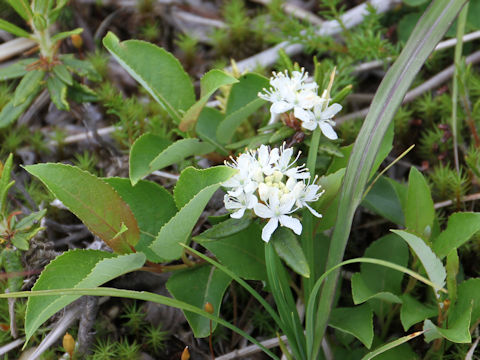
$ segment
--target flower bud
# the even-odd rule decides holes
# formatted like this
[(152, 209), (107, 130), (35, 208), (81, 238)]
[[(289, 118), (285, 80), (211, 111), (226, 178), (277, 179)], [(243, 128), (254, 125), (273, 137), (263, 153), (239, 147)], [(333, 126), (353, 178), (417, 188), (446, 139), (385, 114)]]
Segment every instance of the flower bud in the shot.
[(189, 360), (190, 358), (190, 354), (188, 348), (188, 346), (186, 346), (182, 353), (181, 358), (181, 360)]
[(212, 314), (213, 314), (214, 310), (213, 306), (210, 302), (206, 302), (204, 306), (204, 310), (209, 313)]
[(75, 48), (80, 49), (83, 45), (83, 38), (78, 34), (73, 34), (72, 36), (71, 34), (71, 39), (72, 43)]
[(66, 352), (69, 354), (70, 358), (73, 358), (73, 354), (75, 347), (75, 341), (73, 337), (67, 332), (64, 336), (63, 339), (63, 346)]

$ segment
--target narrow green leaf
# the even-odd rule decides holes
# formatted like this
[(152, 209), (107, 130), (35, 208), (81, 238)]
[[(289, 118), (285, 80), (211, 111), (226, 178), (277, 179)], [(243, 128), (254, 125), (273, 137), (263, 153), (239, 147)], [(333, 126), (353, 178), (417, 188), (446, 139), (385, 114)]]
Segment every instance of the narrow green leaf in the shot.
[(132, 76), (145, 88), (156, 101), (164, 107), (177, 124), (181, 122), (181, 113), (188, 110), (195, 103), (195, 96), (193, 86), (189, 77), (185, 72), (180, 63), (174, 56), (165, 50), (154, 45), (146, 42), (135, 40), (130, 40), (119, 43), (119, 40), (113, 33), (109, 32), (103, 39), (103, 44), (114, 57), (127, 71)]
[(13, 102), (13, 106), (18, 106), (25, 102), (29, 97), (29, 96), (38, 91), (39, 88), (44, 77), (44, 71), (40, 70), (32, 70), (27, 73), (22, 79), (18, 85), (15, 91)]
[(239, 82), (233, 85), (231, 89), (227, 103), (225, 119), (220, 123), (217, 129), (217, 138), (222, 144), (226, 144), (230, 142), (238, 126), (266, 102), (266, 101), (258, 97), (258, 92), (261, 92), (263, 88), (267, 87), (269, 83), (268, 79), (260, 75), (251, 73), (240, 77)]
[[(216, 182), (208, 186), (199, 191), (185, 206), (181, 208), (177, 214), (166, 223), (160, 230), (156, 238), (150, 247), (159, 257), (165, 260), (173, 260), (180, 257), (183, 248), (180, 244), (188, 241), (191, 232), (206, 205), (215, 191), (220, 187), (220, 185), (234, 175), (235, 170), (231, 168), (227, 171), (222, 171), (215, 180)], [(216, 167), (204, 170), (213, 174), (217, 172)], [(182, 179), (183, 172), (180, 177)]]
[(25, 0), (7, 0), (7, 1), (12, 7), (24, 20), (28, 22), (32, 17), (32, 12), (30, 7), (27, 1)]
[(408, 183), (408, 189), (405, 213), (405, 222), (407, 230), (413, 232), (419, 236), (428, 239), (430, 236), (435, 215), (434, 204), (431, 195), (429, 186), (422, 174), (414, 167), (411, 167)]
[(371, 170), (370, 171), (370, 177), (371, 179), (382, 163), (388, 155), (393, 148), (394, 128), (394, 123), (392, 122), (387, 129), (385, 134), (380, 145), (378, 152)]
[(9, 189), (14, 183), (14, 181), (10, 181), (13, 161), (13, 154), (9, 154), (7, 159), (3, 165), (0, 161), (0, 213), (3, 214), (5, 210), (6, 204), (6, 197)]
[(68, 85), (73, 85), (73, 80), (72, 76), (67, 68), (64, 64), (59, 64), (55, 66), (54, 66), (52, 70), (55, 75), (63, 82)]
[(174, 189), (174, 198), (178, 209), (183, 208), (198, 192), (207, 187), (218, 183), (220, 179), (227, 179), (237, 170), (233, 170), (231, 167), (223, 166), (218, 166), (205, 169), (196, 169), (192, 167), (189, 167), (182, 171), (181, 175)]
[(142, 177), (149, 175), (152, 171), (149, 165), (156, 156), (172, 144), (171, 141), (160, 136), (149, 133), (146, 133), (141, 136), (135, 141), (130, 150), (129, 169), (129, 176), (132, 183), (134, 186)]
[(436, 339), (440, 338), (444, 338), (452, 342), (457, 343), (470, 343), (471, 339), (470, 330), (469, 332), (471, 313), (472, 307), (468, 308), (460, 314), (458, 318), (454, 319), (449, 323), (449, 327), (447, 329), (438, 327), (430, 320), (425, 320), (423, 329), (425, 332), (425, 341), (430, 342)]
[[(447, 0), (439, 2), (433, 2), (417, 25), (402, 51), (383, 79), (370, 106), (370, 110), (364, 122), (356, 141), (350, 158), (341, 192), (337, 220), (332, 236), (326, 268), (331, 268), (341, 262), (348, 240), (355, 211), (362, 199), (364, 190), (383, 139), (397, 109), (400, 105), (414, 78), (429, 55), (448, 29), (458, 13), (467, 0)], [(338, 274), (337, 270), (327, 281), (324, 285), (318, 311), (314, 340), (308, 350), (308, 358), (317, 358), (334, 298)]]
[(41, 89), (38, 87), (34, 91), (34, 92), (29, 95), (23, 103), (17, 106), (13, 106), (14, 99), (10, 100), (2, 109), (0, 113), (0, 129), (4, 128), (8, 126), (17, 120), (29, 107), (36, 97), (38, 92)]
[(83, 32), (83, 28), (77, 28), (75, 29), (70, 31), (62, 32), (55, 34), (51, 39), (52, 43), (62, 40), (73, 35), (77, 35), (82, 33)]
[[(218, 260), (237, 275), (245, 279), (252, 280), (266, 280), (266, 272), (264, 254), (264, 244), (261, 238), (261, 228), (257, 223), (252, 223), (241, 231), (229, 220), (234, 220), (243, 224), (249, 224), (243, 220), (231, 219), (219, 224), (223, 229), (225, 223), (232, 224), (232, 227), (238, 230), (234, 233), (212, 228), (212, 232), (207, 231), (193, 239), (213, 253)], [(220, 233), (225, 234), (225, 236), (217, 237)], [(215, 236), (210, 238), (209, 235)]]
[(138, 182), (134, 187), (128, 179), (124, 178), (107, 178), (103, 180), (114, 188), (119, 195), (129, 206), (137, 220), (140, 233), (140, 239), (135, 246), (135, 250), (145, 253), (149, 261), (156, 262), (162, 261), (149, 247), (156, 237), (161, 227), (173, 217), (177, 210), (173, 197), (168, 191), (159, 185), (153, 182), (142, 180)]
[(429, 247), (425, 243), (422, 239), (417, 236), (402, 230), (390, 230), (399, 235), (408, 243), (411, 248), (415, 253), (421, 262), (424, 267), (427, 274), (430, 280), (440, 288), (442, 288), (445, 284), (446, 276), (446, 272), (444, 267), (442, 263)]
[(271, 241), (279, 257), (284, 260), (286, 264), (303, 277), (310, 278), (310, 271), (306, 257), (295, 235), (288, 229), (284, 227), (280, 227), (273, 233)]
[(201, 92), (201, 98), (196, 103), (191, 106), (182, 118), (179, 128), (183, 131), (187, 131), (192, 129), (206, 103), (216, 90), (222, 86), (233, 84), (239, 81), (237, 79), (218, 69), (213, 69), (206, 73), (200, 80)]
[[(19, 273), (21, 274), (24, 270), (21, 257), (22, 252), (12, 248), (8, 248), (4, 247), (0, 254), (0, 264), (4, 271), (8, 274)], [(23, 284), (23, 276), (18, 276), (8, 277), (7, 281), (8, 291), (10, 292), (19, 291)]]
[[(212, 228), (208, 229), (196, 237), (195, 240), (199, 242), (206, 241), (213, 241), (228, 237), (236, 234), (249, 227), (252, 222), (252, 218), (246, 216), (240, 219), (229, 218), (226, 220), (214, 225)], [(262, 254), (263, 257), (263, 251)]]
[(400, 319), (404, 329), (406, 332), (413, 325), (423, 321), (427, 319), (438, 315), (438, 306), (435, 304), (425, 304), (424, 302), (420, 302), (408, 294), (404, 294), (402, 297), (402, 305), (400, 313)]
[(329, 322), (329, 326), (331, 327), (350, 334), (354, 336), (364, 344), (367, 348), (371, 347), (373, 339), (373, 312), (368, 304), (365, 304), (353, 307), (337, 308), (332, 310), (331, 316)]
[(59, 110), (68, 111), (70, 108), (69, 104), (67, 100), (67, 84), (62, 81), (56, 76), (50, 76), (47, 80), (47, 88), (49, 92), (51, 99), (55, 105)]
[(103, 287), (101, 288), (67, 289), (28, 291), (18, 292), (12, 293), (0, 294), (0, 298), (42, 297), (49, 296), (71, 296), (69, 295), (78, 296), (86, 295), (93, 296), (105, 296), (127, 298), (153, 302), (196, 313), (219, 323), (237, 333), (259, 347), (269, 356), (273, 359), (280, 360), (277, 356), (255, 339), (245, 332), (221, 318), (207, 312), (184, 302), (168, 297), (144, 291), (136, 291), (119, 289), (113, 288)]
[[(213, 306), (213, 314), (219, 317), (221, 302), (224, 294), (231, 281), (231, 278), (219, 270), (211, 266), (206, 265), (174, 273), (169, 279), (166, 284), (168, 291), (172, 294), (174, 298), (192, 305), (203, 310), (207, 302)], [(185, 316), (194, 333), (194, 337), (207, 337), (210, 333), (210, 320), (200, 315), (188, 311), (184, 311)], [(217, 322), (212, 323), (212, 331), (216, 328)]]
[(17, 61), (11, 65), (4, 67), (3, 66), (0, 70), (0, 81), (3, 81), (21, 77), (27, 74), (28, 72), (27, 67), (35, 61), (37, 60), (35, 59), (30, 58), (28, 59), (24, 59)]
[(208, 142), (215, 146), (221, 154), (225, 156), (230, 154), (222, 145), (218, 140), (216, 134), (217, 128), (221, 121), (223, 120), (224, 116), (219, 110), (212, 108), (204, 107), (202, 111), (199, 116), (196, 126), (195, 131), (198, 137), (204, 141)]
[[(39, 178), (55, 196), (87, 226), (90, 230), (104, 241), (117, 253), (130, 253), (139, 239), (139, 231), (136, 219), (129, 207), (120, 197), (111, 186), (100, 179), (75, 167), (67, 165), (47, 163), (27, 166), (25, 168), (29, 173)], [(129, 229), (119, 237), (115, 238), (122, 228), (123, 224)]]
[(179, 140), (178, 140), (163, 150), (153, 159), (149, 165), (151, 172), (161, 169), (184, 160), (185, 158), (196, 155), (203, 155), (212, 152), (215, 148), (209, 143), (201, 142), (197, 139), (193, 138), (188, 138)]
[(387, 351), (397, 347), (413, 339), (418, 336), (422, 335), (425, 331), (419, 331), (414, 333), (413, 333), (400, 338), (393, 341), (389, 342), (374, 350), (365, 355), (361, 360), (369, 360)]
[(446, 268), (447, 274), (447, 289), (449, 294), (449, 298), (451, 303), (455, 303), (457, 298), (457, 278), (459, 271), (459, 259), (458, 254), (456, 249), (452, 249), (447, 256)]
[(0, 20), (0, 30), (3, 30), (19, 37), (31, 38), (31, 34), (19, 27), (5, 20), (1, 19)]
[(93, 66), (91, 62), (87, 60), (83, 60), (77, 59), (71, 54), (66, 54), (59, 56), (62, 62), (69, 70), (78, 74), (78, 75), (87, 77), (90, 81), (100, 81), (101, 77)]
[[(113, 254), (96, 250), (73, 250), (65, 253), (59, 256), (50, 263), (44, 270), (32, 289), (32, 291), (66, 288), (78, 289), (95, 287), (105, 283), (121, 275), (138, 269), (144, 265), (146, 255), (139, 253), (117, 256)], [(66, 296), (52, 295), (43, 297), (33, 297), (28, 300), (25, 321), (25, 329), (27, 341), (40, 326), (44, 322), (58, 311), (80, 297), (72, 295)]]
[(451, 215), (448, 220), (447, 228), (435, 239), (433, 239), (433, 248), (438, 257), (442, 259), (452, 250), (460, 247), (468, 241), (476, 232), (480, 231), (480, 213), (463, 212), (459, 212)]

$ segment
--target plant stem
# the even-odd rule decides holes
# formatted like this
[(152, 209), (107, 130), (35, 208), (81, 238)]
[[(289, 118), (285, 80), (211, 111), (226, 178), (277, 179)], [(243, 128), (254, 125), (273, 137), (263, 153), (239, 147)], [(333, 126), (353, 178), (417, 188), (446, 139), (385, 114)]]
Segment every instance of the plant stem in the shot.
[[(314, 259), (315, 259), (314, 249), (313, 228), (313, 216), (307, 208), (303, 212), (303, 229), (301, 238), (303, 251), (304, 251), (310, 271), (310, 278), (304, 278), (304, 296), (305, 302), (309, 297), (310, 293), (314, 285), (316, 279)], [(318, 126), (314, 131), (312, 136), (307, 159), (307, 167), (312, 178), (314, 178), (318, 150), (321, 134), (321, 130)]]

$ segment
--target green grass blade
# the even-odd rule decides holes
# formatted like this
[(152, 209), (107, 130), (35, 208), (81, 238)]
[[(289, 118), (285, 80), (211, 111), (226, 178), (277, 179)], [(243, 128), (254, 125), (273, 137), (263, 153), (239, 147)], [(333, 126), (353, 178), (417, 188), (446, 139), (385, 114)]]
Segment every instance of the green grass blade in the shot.
[(366, 354), (361, 360), (369, 360), (384, 352), (396, 347), (418, 336), (422, 335), (425, 331), (420, 331), (413, 333), (400, 338), (390, 342), (384, 345), (377, 349)]
[[(377, 91), (369, 111), (354, 146), (347, 168), (343, 185), (340, 196), (337, 221), (333, 233), (326, 267), (331, 268), (342, 260), (350, 231), (354, 213), (362, 198), (362, 195), (383, 138), (396, 111), (416, 75), (436, 45), (441, 39), (467, 0), (446, 0), (433, 2), (419, 21), (403, 50), (384, 78)], [(319, 351), (324, 332), (326, 328), (335, 292), (338, 275), (338, 270), (326, 280), (317, 312), (319, 314), (314, 346), (310, 350), (310, 358), (315, 358)]]

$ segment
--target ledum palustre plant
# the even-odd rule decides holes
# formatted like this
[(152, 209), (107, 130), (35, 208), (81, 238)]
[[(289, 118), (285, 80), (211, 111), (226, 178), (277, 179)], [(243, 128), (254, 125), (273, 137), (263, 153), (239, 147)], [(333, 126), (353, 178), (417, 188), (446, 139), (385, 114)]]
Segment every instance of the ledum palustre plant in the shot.
[[(470, 327), (480, 319), (480, 306), (473, 301), (480, 290), (479, 279), (464, 280), (457, 276), (459, 269), (457, 250), (480, 228), (480, 213), (456, 213), (451, 216), (444, 231), (439, 230), (428, 185), (420, 172), (412, 167), (407, 186), (380, 176), (364, 190), (392, 146), (393, 130), (390, 123), (413, 78), (466, 1), (434, 1), (417, 25), (405, 47), (379, 87), (363, 126), (353, 148), (344, 149), (348, 162), (346, 169), (341, 160), (334, 160), (325, 174), (315, 174), (318, 147), (325, 137), (335, 138), (331, 120), (340, 107), (328, 100), (335, 95), (306, 80), (298, 70), (268, 79), (253, 73), (235, 77), (218, 70), (209, 71), (201, 80), (200, 98), (195, 97), (192, 83), (175, 58), (166, 51), (148, 43), (132, 40), (121, 42), (111, 33), (104, 38), (104, 45), (119, 62), (166, 110), (179, 129), (176, 142), (147, 133), (136, 141), (130, 152), (130, 178), (99, 178), (71, 166), (60, 164), (36, 164), (24, 168), (36, 177), (114, 251), (74, 250), (62, 254), (47, 266), (31, 291), (5, 294), (0, 297), (29, 297), (25, 325), (27, 340), (51, 315), (82, 295), (106, 295), (152, 301), (182, 309), (195, 335), (203, 338), (210, 334), (210, 320), (230, 328), (257, 345), (275, 360), (278, 356), (249, 335), (219, 316), (223, 294), (233, 278), (262, 304), (288, 340), (288, 345), (280, 341), (281, 350), (289, 359), (322, 359), (321, 344), (327, 325), (354, 336), (365, 346), (360, 351), (364, 359), (372, 358), (423, 334), (426, 342), (433, 342), (429, 352), (438, 354), (446, 348), (442, 344), (471, 342)], [(355, 209), (362, 202), (403, 229), (376, 240), (365, 251), (365, 257), (342, 262)], [(299, 122), (309, 140), (305, 169), (296, 162), (291, 148), (277, 145), (292, 135), (291, 131), (275, 120), (251, 139), (238, 138), (236, 131), (248, 117), (269, 100), (272, 119), (280, 116), (285, 123)], [(246, 154), (232, 157), (227, 166), (216, 166), (201, 170), (189, 167), (182, 171), (172, 194), (158, 184), (141, 179), (151, 173), (196, 155), (216, 153), (226, 157), (231, 149)], [(159, 272), (174, 271), (166, 285), (173, 298), (146, 292), (97, 287), (127, 272), (137, 270)], [(212, 219), (213, 226), (193, 239), (216, 257), (211, 257), (189, 246), (192, 230), (210, 198), (221, 186), (228, 191), (225, 200), (232, 217)], [(353, 307), (333, 307), (339, 267), (351, 263), (361, 263), (360, 270), (351, 279)], [(392, 340), (382, 335), (380, 345), (370, 352), (374, 339), (373, 314), (387, 335), (392, 316), (399, 316), (407, 335)], [(230, 87), (224, 112), (204, 106), (219, 87)], [(244, 280), (265, 280), (276, 302), (273, 307)], [(388, 207), (371, 201), (379, 185), (391, 189)], [(298, 102), (291, 106), (279, 83), (293, 86)], [(290, 284), (299, 274), (304, 288), (293, 294)], [(302, 299), (306, 310), (304, 321), (296, 309), (296, 299)], [(428, 294), (424, 306), (412, 290), (420, 288)], [(323, 272), (319, 267), (326, 251), (325, 242), (330, 245)], [(318, 232), (334, 227), (330, 239)], [(409, 333), (410, 326), (423, 323), (421, 330)], [(291, 213), (303, 209), (302, 221)], [(210, 303), (212, 311), (203, 310), (206, 302)], [(415, 259), (408, 268), (410, 251)], [(409, 275), (407, 284), (402, 283), (404, 274)], [(257, 178), (249, 177), (252, 169)], [(238, 176), (244, 170), (248, 175)]]

